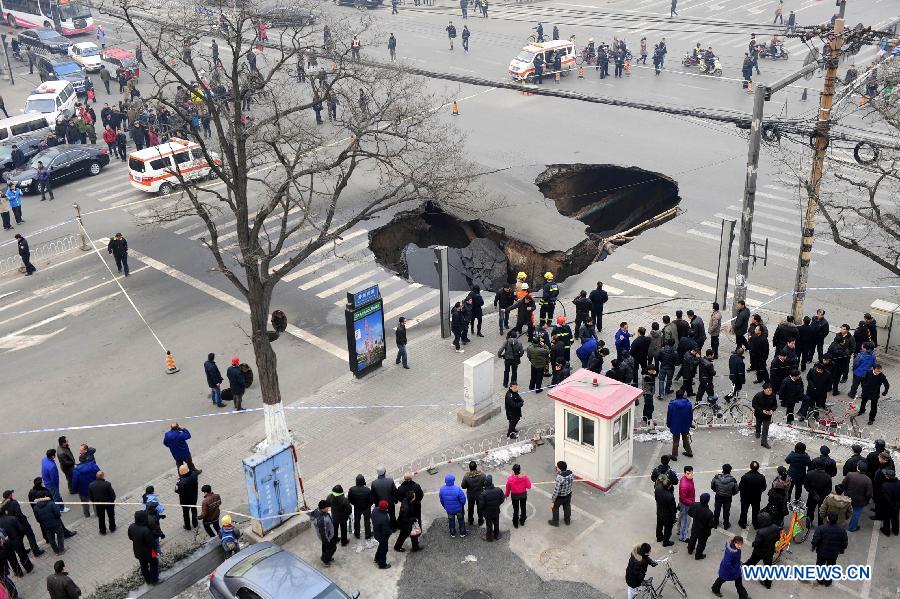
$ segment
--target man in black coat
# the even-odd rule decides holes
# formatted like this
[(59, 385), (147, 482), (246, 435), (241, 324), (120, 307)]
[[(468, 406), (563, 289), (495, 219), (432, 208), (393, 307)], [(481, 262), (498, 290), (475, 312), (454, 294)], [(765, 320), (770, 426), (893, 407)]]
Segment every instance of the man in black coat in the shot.
[(863, 447), (858, 444), (853, 444), (851, 448), (853, 455), (845, 461), (842, 470), (842, 475), (846, 477), (849, 473), (857, 471), (857, 464), (862, 461), (865, 464), (865, 460), (861, 454)]
[(358, 540), (360, 537), (360, 523), (361, 517), (364, 521), (365, 535), (365, 539), (369, 539), (372, 537), (371, 522), (371, 513), (374, 502), (372, 492), (366, 483), (364, 475), (358, 474), (356, 478), (356, 485), (350, 488), (347, 495), (347, 499), (353, 507), (354, 511), (354, 523), (353, 527), (354, 535)]
[(791, 370), (790, 366), (787, 362), (787, 353), (779, 351), (777, 355), (772, 360), (769, 367), (769, 379), (774, 391), (779, 392), (783, 381), (788, 377)]
[(589, 299), (592, 305), (592, 315), (597, 331), (601, 331), (604, 305), (608, 300), (608, 293), (602, 289), (603, 283), (598, 281), (596, 287), (589, 295)]
[(179, 502), (182, 506), (184, 529), (189, 531), (198, 527), (198, 514), (196, 505), (198, 501), (199, 490), (198, 489), (198, 471), (190, 468), (187, 464), (182, 464), (179, 468), (179, 478), (176, 484), (175, 491), (179, 497)]
[(749, 350), (750, 348), (745, 337), (748, 330), (750, 319), (750, 310), (746, 306), (745, 302), (742, 300), (737, 302), (737, 313), (732, 325), (733, 331), (735, 335), (737, 347), (745, 347)]
[[(818, 507), (832, 491), (832, 480), (830, 475), (826, 471), (822, 469), (822, 463), (817, 463), (814, 459), (811, 463), (803, 484), (808, 493), (806, 508), (810, 523), (811, 525), (815, 519), (815, 516), (819, 511)], [(821, 514), (818, 520), (820, 526), (822, 523)]]
[(874, 475), (880, 467), (879, 461), (879, 457), (885, 450), (886, 444), (883, 439), (877, 439), (874, 443), (874, 450), (868, 454), (865, 459), (867, 465), (867, 469), (866, 471), (867, 475), (870, 479), (874, 479)]
[(372, 512), (373, 533), (375, 538), (378, 542), (378, 546), (374, 560), (380, 569), (388, 569), (392, 565), (386, 562), (389, 538), (392, 532), (392, 525), (388, 511), (389, 501), (381, 499), (378, 503), (376, 507)]
[(424, 492), (421, 486), (413, 480), (413, 472), (405, 472), (403, 482), (397, 488), (397, 497), (404, 498), (408, 497), (409, 493), (413, 493), (414, 498), (410, 505), (413, 517), (422, 525), (421, 507), (421, 503), (424, 498)]
[[(758, 518), (758, 524), (756, 534), (753, 543), (753, 550), (745, 565), (754, 565), (761, 561), (766, 565), (771, 565), (773, 561), (775, 546), (780, 536), (780, 530), (778, 526), (773, 524), (771, 516), (767, 513), (761, 513)], [(767, 588), (771, 588), (772, 580), (766, 580), (761, 583)]]
[(800, 354), (801, 363), (799, 368), (805, 372), (807, 363), (812, 363), (817, 341), (817, 335), (815, 327), (812, 325), (810, 317), (805, 316), (803, 320), (803, 324), (798, 327), (797, 347)]
[[(826, 524), (817, 528), (811, 542), (811, 547), (817, 554), (817, 565), (835, 565), (839, 555), (844, 552), (848, 544), (848, 538), (847, 531), (837, 525), (838, 515), (833, 513), (828, 513)], [(828, 587), (832, 584), (832, 580), (821, 580), (817, 583)]]
[(221, 385), (223, 378), (219, 369), (215, 361), (215, 353), (208, 353), (208, 359), (204, 364), (204, 369), (208, 387), (210, 388), (212, 401), (218, 407), (224, 407), (221, 397)]
[(147, 511), (141, 510), (135, 512), (134, 521), (128, 528), (128, 537), (132, 542), (134, 557), (138, 560), (142, 576), (148, 584), (154, 584), (158, 581), (159, 571), (159, 561), (156, 552), (156, 540), (148, 524)]
[(762, 494), (767, 490), (767, 482), (765, 476), (759, 472), (760, 464), (756, 461), (750, 462), (750, 470), (741, 477), (739, 483), (740, 507), (740, 516), (738, 522), (740, 528), (747, 529), (747, 516), (748, 508), (751, 512), (751, 522), (755, 528), (759, 528), (758, 517)]
[(50, 496), (50, 492), (46, 492), (41, 496), (37, 497), (33, 506), (35, 515), (42, 529), (46, 534), (48, 539), (48, 543), (56, 555), (62, 554), (65, 550), (64, 538), (65, 528), (62, 521), (60, 509)]
[(342, 485), (335, 485), (326, 500), (326, 505), (329, 507), (334, 527), (334, 544), (336, 549), (336, 544), (339, 536), (341, 545), (346, 547), (349, 543), (347, 536), (347, 525), (352, 513), (352, 507), (344, 493)]
[(835, 460), (830, 457), (830, 448), (824, 444), (820, 448), (820, 455), (811, 460), (813, 464), (819, 464), (819, 466), (833, 478), (837, 475), (837, 465)]
[(499, 527), (500, 506), (504, 502), (505, 498), (504, 491), (493, 485), (492, 475), (486, 473), (484, 481), (484, 487), (478, 499), (480, 510), (485, 519), (486, 533), (486, 539), (488, 542), (499, 539), (500, 534)]
[(770, 448), (767, 441), (769, 428), (773, 415), (777, 409), (777, 400), (775, 396), (771, 385), (767, 383), (763, 385), (762, 390), (754, 395), (751, 403), (755, 416), (755, 434), (756, 438), (761, 438), (761, 446), (765, 448)]
[(824, 343), (830, 332), (830, 327), (828, 322), (825, 318), (825, 311), (819, 308), (810, 323), (813, 328), (815, 333), (815, 346), (819, 362), (823, 359), (824, 351)]
[(22, 543), (27, 539), (34, 557), (38, 557), (45, 552), (39, 549), (37, 541), (30, 523), (27, 517), (23, 512), (19, 503), (13, 496), (14, 490), (8, 490), (3, 493), (3, 501), (0, 505), (0, 512), (5, 515), (14, 516), (22, 528)]
[(26, 574), (30, 573), (34, 567), (28, 556), (28, 552), (25, 547), (24, 542), (24, 538), (25, 532), (24, 528), (15, 516), (6, 513), (0, 517), (0, 526), (6, 533), (8, 546), (6, 552), (6, 558), (12, 571), (18, 576), (23, 576), (23, 567)]
[[(790, 371), (790, 376), (782, 381), (780, 388), (779, 397), (782, 405), (786, 410), (786, 420), (787, 424), (792, 424), (794, 420), (794, 415), (795, 405), (803, 402), (804, 390), (803, 382), (799, 370), (795, 369)], [(800, 416), (806, 416), (804, 413)]]
[(109, 240), (108, 247), (108, 252), (113, 255), (119, 273), (124, 272), (125, 277), (129, 276), (128, 255), (128, 247), (127, 240), (123, 237), (122, 233), (117, 233)]
[(518, 392), (518, 385), (515, 383), (511, 383), (505, 397), (505, 409), (508, 425), (507, 438), (518, 438), (516, 426), (522, 416), (522, 409), (524, 401)]
[(715, 521), (715, 517), (713, 511), (709, 508), (710, 496), (707, 492), (700, 495), (699, 501), (692, 504), (688, 511), (688, 514), (692, 520), (691, 534), (688, 543), (688, 554), (695, 554), (695, 559), (700, 560), (705, 558), (704, 550), (708, 539), (711, 534)]
[(661, 542), (664, 547), (672, 546), (674, 543), (671, 539), (672, 528), (675, 522), (677, 510), (673, 492), (673, 486), (671, 480), (666, 479), (664, 484), (657, 486), (654, 493), (656, 505), (656, 533), (657, 541)]
[(897, 479), (894, 469), (884, 469), (883, 472), (885, 479), (881, 486), (881, 513), (883, 520), (881, 531), (884, 535), (889, 536), (892, 534), (896, 536), (900, 535), (900, 480)]
[(389, 517), (392, 531), (398, 530), (396, 515), (397, 489), (393, 478), (386, 476), (386, 468), (380, 465), (377, 469), (377, 478), (371, 484), (372, 498), (375, 505), (378, 505), (380, 501), (384, 500), (388, 502)]
[(638, 367), (634, 368), (632, 385), (637, 386), (639, 370), (641, 372), (646, 371), (648, 364), (648, 354), (651, 342), (650, 337), (646, 335), (646, 327), (639, 327), (637, 331), (638, 335), (632, 340), (629, 352)]
[(106, 525), (106, 519), (108, 516), (109, 524), (109, 531), (114, 533), (116, 529), (115, 512), (115, 507), (113, 503), (116, 499), (116, 495), (111, 483), (105, 479), (105, 474), (102, 470), (96, 473), (96, 479), (89, 484), (88, 488), (90, 501), (94, 503), (94, 507), (99, 523), (99, 531), (101, 535), (107, 534)]
[(72, 486), (72, 477), (76, 462), (75, 458), (69, 446), (68, 440), (66, 436), (61, 436), (58, 438), (57, 457), (60, 467), (63, 472), (67, 481), (69, 492), (71, 494), (76, 494)]

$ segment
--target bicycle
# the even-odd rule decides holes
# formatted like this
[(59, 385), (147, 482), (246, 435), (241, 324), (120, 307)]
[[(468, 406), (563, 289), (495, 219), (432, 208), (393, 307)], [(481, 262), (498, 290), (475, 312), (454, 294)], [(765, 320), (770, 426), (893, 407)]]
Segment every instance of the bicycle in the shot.
[(725, 395), (725, 406), (720, 406), (717, 397), (708, 397), (707, 402), (695, 408), (694, 413), (694, 423), (698, 425), (710, 425), (714, 423), (721, 423), (727, 415), (733, 423), (752, 423), (754, 415), (751, 407), (738, 401), (734, 401), (734, 396)]
[(657, 563), (665, 563), (665, 574), (658, 587), (653, 587), (653, 577), (647, 577), (642, 583), (637, 598), (640, 599), (662, 599), (663, 590), (670, 579), (674, 587), (683, 598), (687, 599), (687, 593), (685, 588), (672, 568), (669, 563), (669, 557), (657, 560)]
[(810, 527), (810, 522), (806, 512), (806, 508), (802, 501), (798, 500), (794, 500), (788, 503), (788, 508), (791, 518), (787, 527), (782, 530), (776, 543), (773, 562), (778, 562), (786, 551), (788, 551), (792, 542), (803, 543), (806, 539), (809, 533)]
[(862, 430), (859, 426), (856, 417), (859, 413), (856, 405), (847, 401), (840, 401), (847, 406), (843, 415), (839, 419), (835, 417), (833, 410), (834, 404), (826, 404), (824, 414), (820, 416), (820, 408), (816, 407), (810, 407), (806, 418), (807, 424), (810, 429), (815, 430), (820, 427), (823, 429), (831, 431), (840, 427), (846, 422), (849, 424), (852, 435), (856, 437), (861, 437)]

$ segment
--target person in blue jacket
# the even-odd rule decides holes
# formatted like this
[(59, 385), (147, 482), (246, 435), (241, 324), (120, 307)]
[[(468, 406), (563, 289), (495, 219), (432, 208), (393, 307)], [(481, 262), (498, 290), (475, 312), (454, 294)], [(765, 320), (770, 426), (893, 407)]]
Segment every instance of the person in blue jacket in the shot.
[(82, 506), (84, 517), (89, 519), (90, 515), (90, 507), (89, 488), (90, 483), (96, 480), (96, 473), (101, 470), (95, 459), (95, 455), (96, 449), (89, 447), (83, 443), (80, 448), (79, 457), (79, 462), (74, 468), (72, 486), (77, 490)]
[(439, 495), (439, 499), (442, 506), (448, 514), (448, 523), (451, 537), (456, 537), (456, 525), (458, 522), (460, 533), (460, 538), (465, 538), (467, 534), (464, 515), (464, 509), (466, 501), (466, 495), (460, 487), (455, 484), (455, 477), (452, 473), (445, 476), (445, 485), (440, 488)]
[(170, 451), (172, 456), (176, 463), (176, 467), (180, 467), (183, 464), (187, 464), (191, 471), (196, 471), (199, 475), (203, 470), (198, 470), (193, 464), (190, 450), (187, 442), (191, 437), (189, 430), (180, 426), (177, 422), (171, 423), (170, 430), (164, 436), (163, 443)]
[(693, 457), (690, 441), (690, 433), (693, 415), (693, 408), (691, 400), (685, 397), (683, 390), (678, 390), (675, 399), (669, 402), (667, 412), (666, 424), (672, 434), (672, 451), (670, 456), (672, 460), (677, 460), (679, 445), (679, 440), (683, 441), (684, 449), (684, 455), (687, 457)]
[(848, 397), (852, 399), (856, 397), (857, 391), (862, 380), (872, 369), (876, 361), (875, 346), (872, 342), (864, 342), (862, 349), (855, 357), (853, 363), (853, 373), (851, 387), (848, 393)]
[[(62, 500), (59, 489), (59, 471), (55, 461), (57, 450), (52, 448), (47, 450), (46, 454), (41, 463), (41, 477), (44, 485), (48, 490), (53, 500), (62, 506)], [(62, 512), (68, 512), (69, 508), (62, 507)]]
[(630, 339), (632, 335), (628, 330), (628, 326), (627, 322), (622, 322), (619, 329), (616, 331), (614, 339), (617, 356), (621, 361), (622, 354), (630, 349)]
[(719, 567), (718, 576), (711, 588), (712, 593), (718, 597), (722, 597), (721, 588), (726, 581), (734, 581), (739, 599), (749, 599), (749, 596), (743, 585), (741, 567), (741, 552), (743, 545), (743, 538), (740, 536), (735, 536), (730, 542), (725, 545), (724, 554)]

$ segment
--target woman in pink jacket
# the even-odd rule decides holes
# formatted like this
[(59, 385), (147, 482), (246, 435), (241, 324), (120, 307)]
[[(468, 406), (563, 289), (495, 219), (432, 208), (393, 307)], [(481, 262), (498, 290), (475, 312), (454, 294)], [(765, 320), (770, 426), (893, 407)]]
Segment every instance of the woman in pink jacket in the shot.
[(524, 526), (527, 515), (526, 512), (527, 490), (532, 487), (532, 483), (527, 475), (521, 475), (521, 467), (518, 463), (513, 466), (513, 474), (507, 478), (505, 492), (506, 497), (512, 496), (513, 514), (513, 527), (518, 528), (520, 524)]
[(692, 504), (696, 502), (693, 467), (689, 466), (684, 466), (684, 475), (679, 482), (678, 494), (680, 509), (680, 514), (679, 539), (686, 542), (690, 535), (690, 522), (691, 518), (688, 514), (688, 510)]

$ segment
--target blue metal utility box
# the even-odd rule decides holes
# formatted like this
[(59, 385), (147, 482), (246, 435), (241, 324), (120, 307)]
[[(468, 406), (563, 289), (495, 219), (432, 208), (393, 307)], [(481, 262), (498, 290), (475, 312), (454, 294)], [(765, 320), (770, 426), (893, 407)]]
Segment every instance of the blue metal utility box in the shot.
[(295, 476), (295, 465), (292, 448), (287, 444), (271, 447), (264, 452), (252, 455), (243, 459), (244, 475), (248, 493), (249, 507), (249, 514), (253, 518), (252, 531), (261, 536), (280, 525), (298, 511), (298, 499), (297, 480)]

